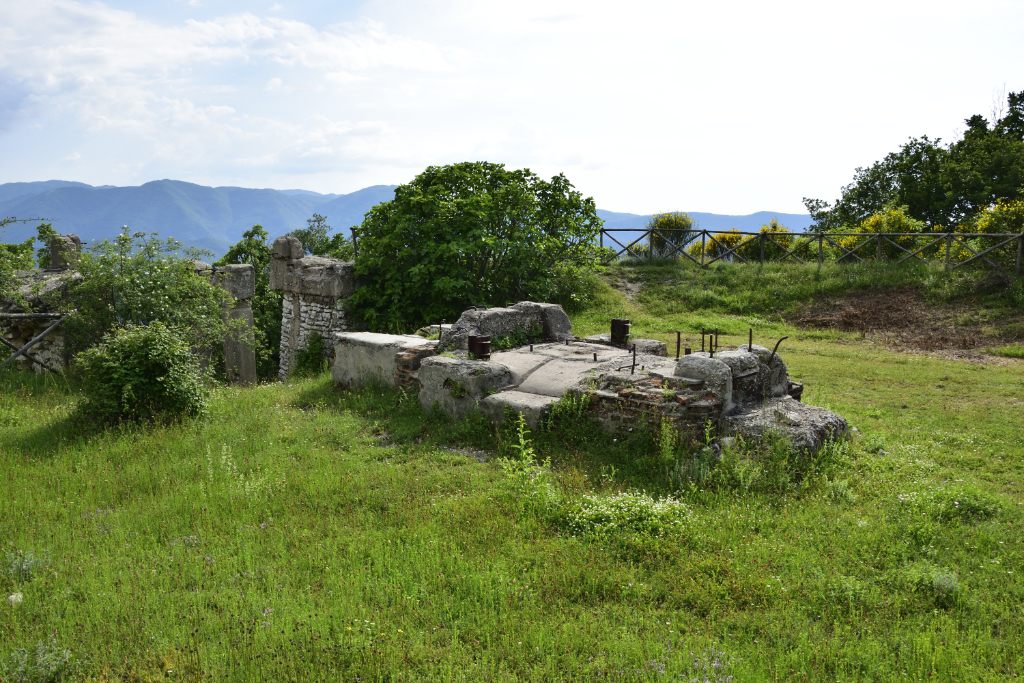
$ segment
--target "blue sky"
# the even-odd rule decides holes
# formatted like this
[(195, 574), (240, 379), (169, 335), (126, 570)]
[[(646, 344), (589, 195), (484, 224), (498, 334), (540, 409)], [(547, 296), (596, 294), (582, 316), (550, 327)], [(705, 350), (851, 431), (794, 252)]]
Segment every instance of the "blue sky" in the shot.
[(762, 210), (799, 213), (803, 195), (833, 199), (858, 166), (868, 165), (913, 135), (954, 138), (970, 114), (991, 112), (996, 92), (1024, 90), (1024, 3), (1016, 1), (854, 2), (564, 2), (559, 0), (494, 2), (376, 0), (371, 2), (188, 0), (121, 2), (30, 1), (0, 3), (0, 182), (59, 179), (128, 186), (166, 177), (204, 184), (348, 192), (370, 185), (404, 183), (426, 166), (473, 159), (500, 162), (548, 176), (561, 172), (605, 209), (641, 213), (673, 209), (739, 214)]

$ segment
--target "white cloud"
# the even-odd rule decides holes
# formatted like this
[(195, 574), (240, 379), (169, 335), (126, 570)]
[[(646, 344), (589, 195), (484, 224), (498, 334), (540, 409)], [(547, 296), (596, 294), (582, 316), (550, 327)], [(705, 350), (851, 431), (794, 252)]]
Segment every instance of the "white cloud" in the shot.
[[(462, 0), (424, 3), (390, 0), (325, 6), (301, 0), (255, 12), (216, 16), (210, 8), (182, 11), (186, 19), (161, 23), (145, 13), (71, 0), (38, 0), (31, 3), (0, 2), (0, 135), (9, 159), (3, 173), (58, 177), (68, 170), (68, 150), (78, 150), (74, 180), (120, 184), (164, 177), (217, 184), (306, 186), (318, 191), (348, 191), (381, 182), (404, 182), (426, 165), (484, 158), (550, 175), (563, 171), (605, 209), (643, 211), (671, 208), (739, 213), (756, 210), (798, 211), (801, 196), (832, 196), (858, 166), (868, 164), (912, 135), (948, 136), (969, 114), (988, 112), (992, 86), (1024, 89), (1010, 68), (1024, 59), (1024, 45), (1013, 33), (1024, 17), (1019, 5), (987, 0), (966, 15), (953, 0), (938, 0), (922, 12), (919, 4), (900, 0), (865, 0), (858, 5), (782, 0), (772, 5), (744, 0), (726, 4), (645, 0), (628, 5), (597, 0), (522, 0), (513, 5)], [(323, 26), (293, 18), (325, 15)]]

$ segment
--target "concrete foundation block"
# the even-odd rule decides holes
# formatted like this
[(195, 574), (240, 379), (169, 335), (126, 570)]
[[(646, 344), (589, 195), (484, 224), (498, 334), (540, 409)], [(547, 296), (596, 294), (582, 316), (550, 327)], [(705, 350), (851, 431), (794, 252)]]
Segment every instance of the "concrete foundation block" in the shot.
[(422, 360), (418, 375), (420, 387), (419, 398), (421, 406), (426, 412), (432, 410), (434, 405), (439, 405), (449, 415), (460, 418), (480, 411), (480, 405), (483, 400), (511, 384), (512, 374), (507, 366), (491, 361), (474, 361), (435, 356)]
[(487, 396), (480, 403), (480, 409), (494, 421), (499, 422), (505, 419), (508, 410), (518, 415), (523, 415), (529, 428), (535, 430), (540, 426), (540, 422), (552, 405), (557, 402), (558, 398), (522, 392), (511, 390)]
[(337, 385), (356, 386), (376, 382), (391, 386), (396, 385), (396, 373), (399, 369), (402, 354), (410, 349), (423, 346), (431, 343), (416, 335), (393, 335), (364, 332), (345, 332), (335, 334), (335, 359), (332, 371), (332, 379)]
[(710, 358), (706, 352), (699, 352), (693, 354), (680, 357), (676, 364), (675, 375), (693, 379), (702, 380), (706, 389), (718, 400), (722, 402), (723, 411), (728, 411), (732, 406), (732, 373), (729, 365), (717, 358)]

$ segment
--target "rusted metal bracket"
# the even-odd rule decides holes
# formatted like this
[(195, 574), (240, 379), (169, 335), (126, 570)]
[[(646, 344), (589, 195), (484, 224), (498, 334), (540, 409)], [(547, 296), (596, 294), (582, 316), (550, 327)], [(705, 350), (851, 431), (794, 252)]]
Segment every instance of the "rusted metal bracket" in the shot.
[(784, 336), (777, 342), (774, 348), (767, 364), (770, 367), (776, 355), (777, 350), (780, 344), (785, 340), (789, 338), (788, 336)]

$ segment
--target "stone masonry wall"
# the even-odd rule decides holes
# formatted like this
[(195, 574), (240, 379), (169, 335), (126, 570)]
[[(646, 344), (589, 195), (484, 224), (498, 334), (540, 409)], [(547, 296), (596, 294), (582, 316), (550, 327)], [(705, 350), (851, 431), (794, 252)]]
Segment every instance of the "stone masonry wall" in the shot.
[[(24, 356), (29, 355), (45, 364), (51, 370), (62, 370), (64, 362), (63, 356), (64, 338), (62, 328), (58, 327), (13, 363), (20, 369), (41, 373), (47, 370), (37, 363), (33, 363)], [(21, 320), (0, 319), (0, 335), (9, 342), (20, 348), (51, 325), (55, 319), (43, 319)], [(0, 348), (1, 360), (11, 354), (12, 350), (5, 345)]]
[(282, 329), (279, 376), (283, 379), (295, 368), (298, 350), (306, 348), (313, 334), (320, 334), (324, 341), (324, 357), (327, 361), (333, 358), (333, 341), (335, 332), (346, 332), (349, 328), (342, 309), (343, 300), (293, 292), (285, 292), (283, 300)]

